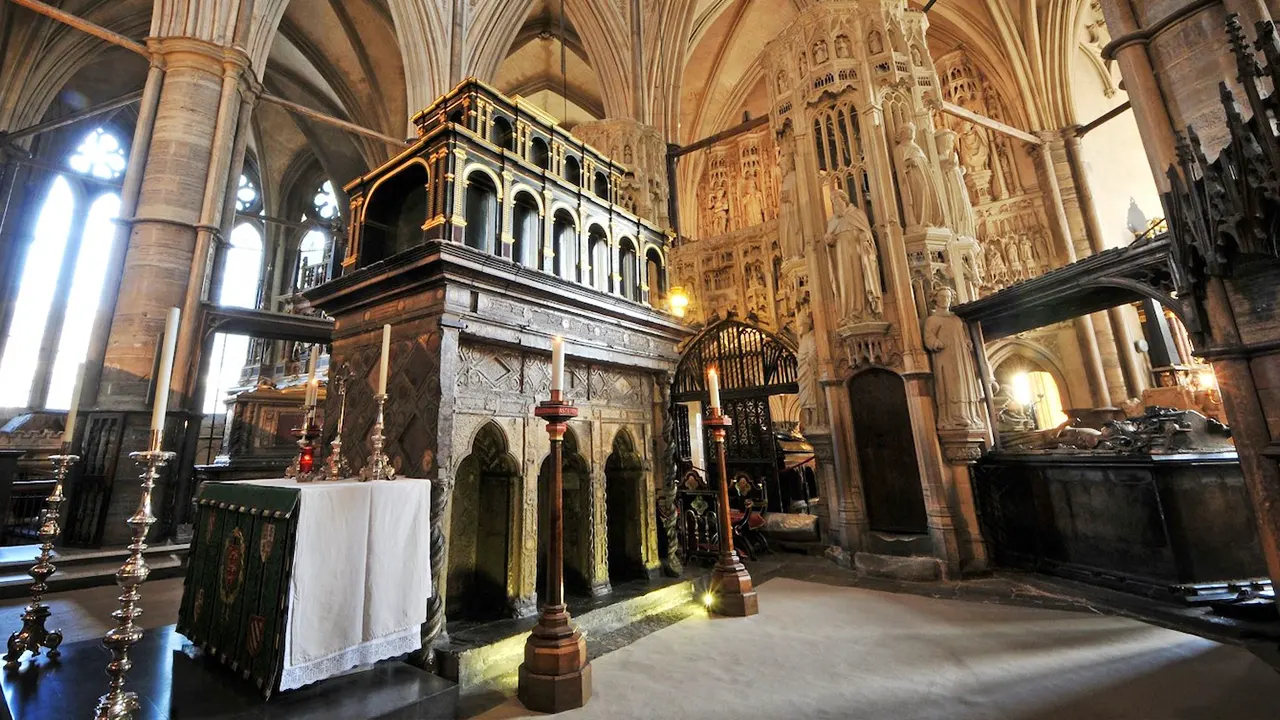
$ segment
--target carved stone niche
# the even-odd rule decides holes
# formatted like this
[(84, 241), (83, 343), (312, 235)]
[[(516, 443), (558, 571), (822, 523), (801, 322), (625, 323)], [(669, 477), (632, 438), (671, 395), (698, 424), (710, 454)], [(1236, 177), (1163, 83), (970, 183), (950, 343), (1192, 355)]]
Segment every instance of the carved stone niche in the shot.
[(620, 204), (665, 229), (671, 229), (668, 207), (669, 192), (666, 161), (667, 148), (661, 132), (657, 129), (629, 119), (609, 119), (578, 124), (571, 132), (617, 162), (622, 162), (631, 172), (623, 177)]

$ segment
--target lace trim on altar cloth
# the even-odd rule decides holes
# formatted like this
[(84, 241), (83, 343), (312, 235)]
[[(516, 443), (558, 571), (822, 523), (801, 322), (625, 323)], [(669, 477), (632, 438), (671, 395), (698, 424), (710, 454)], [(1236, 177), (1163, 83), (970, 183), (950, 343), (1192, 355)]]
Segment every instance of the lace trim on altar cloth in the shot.
[(421, 650), (421, 627), (414, 626), (405, 630), (366, 642), (331, 655), (298, 666), (283, 668), (280, 684), (280, 691), (292, 690), (333, 676), (354, 668)]

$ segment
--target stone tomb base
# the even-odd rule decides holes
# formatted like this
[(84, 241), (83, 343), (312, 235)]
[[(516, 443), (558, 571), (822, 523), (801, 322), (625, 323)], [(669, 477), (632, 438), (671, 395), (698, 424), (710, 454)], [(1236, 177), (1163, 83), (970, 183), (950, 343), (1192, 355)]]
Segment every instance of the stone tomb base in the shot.
[[(133, 720), (250, 720), (265, 719), (350, 720), (364, 718), (383, 720), (451, 720), (457, 716), (459, 686), (400, 661), (383, 662), (366, 671), (335, 677), (300, 689), (278, 694), (265, 702), (255, 686), (205, 657), (170, 625), (147, 633), (129, 654), (133, 664), (124, 689), (138, 693), (142, 708)], [(108, 680), (105, 670), (111, 656), (98, 639), (63, 645), (60, 661), (52, 662), (46, 657), (24, 662), (20, 670), (3, 672), (3, 690), (11, 716), (16, 719), (38, 718), (46, 720), (93, 717), (99, 696), (106, 692)]]
[[(501, 620), (485, 623), (450, 622), (448, 626), (449, 643), (436, 650), (441, 672), (464, 688), (474, 686), (516, 672), (525, 658), (526, 639), (538, 619), (534, 617)], [(574, 627), (584, 635), (611, 632), (653, 615), (687, 603), (695, 597), (694, 581), (689, 579), (669, 579), (664, 581), (648, 582), (641, 580), (624, 583), (614, 588), (612, 593), (598, 598), (586, 599), (568, 598), (568, 607)]]

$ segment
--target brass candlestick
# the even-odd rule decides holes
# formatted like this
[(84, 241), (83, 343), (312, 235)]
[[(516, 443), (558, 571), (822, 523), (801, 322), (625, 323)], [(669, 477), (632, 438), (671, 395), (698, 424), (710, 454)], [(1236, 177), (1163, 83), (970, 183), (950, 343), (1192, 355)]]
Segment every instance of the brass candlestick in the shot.
[(319, 433), (315, 423), (316, 407), (312, 405), (307, 407), (302, 426), (299, 430), (297, 443), (299, 451), (286, 471), (286, 477), (295, 479), (299, 483), (311, 482), (324, 473), (315, 469), (315, 453), (316, 449), (314, 441)]
[(518, 697), (527, 709), (541, 712), (555, 713), (584, 706), (592, 694), (591, 668), (587, 658), (585, 639), (573, 625), (563, 597), (563, 555), (562, 448), (568, 421), (578, 415), (577, 408), (563, 400), (561, 391), (553, 390), (551, 401), (540, 403), (534, 414), (545, 420), (550, 441), (552, 470), (549, 497), (549, 543), (546, 603), (542, 606), (539, 618), (526, 642), (524, 663), (519, 668)]
[(22, 616), (23, 627), (8, 638), (8, 651), (4, 659), (6, 668), (17, 668), (24, 652), (30, 651), (33, 659), (38, 656), (42, 646), (48, 649), (47, 657), (55, 660), (60, 654), (59, 647), (64, 637), (59, 630), (48, 631), (44, 625), (51, 614), (51, 609), (41, 601), (48, 588), (47, 581), (57, 568), (51, 561), (54, 542), (60, 533), (59, 519), (61, 506), (64, 500), (63, 491), (70, 468), (81, 458), (68, 452), (68, 445), (64, 443), (63, 454), (49, 456), (55, 467), (55, 485), (50, 495), (46, 498), (38, 534), (41, 544), (37, 563), (28, 571), (34, 582), (30, 588), (31, 599)]
[(371, 437), (372, 452), (365, 467), (361, 472), (361, 481), (395, 480), (396, 476), (395, 468), (384, 451), (385, 438), (384, 433), (384, 416), (385, 404), (388, 397), (385, 393), (374, 396), (377, 404), (377, 414)]
[(338, 481), (352, 476), (352, 472), (348, 462), (342, 454), (342, 433), (345, 422), (345, 409), (347, 385), (350, 375), (346, 370), (333, 375), (336, 388), (339, 396), (340, 408), (334, 438), (330, 444), (330, 453), (326, 460), (323, 480)]
[(107, 673), (111, 678), (108, 693), (100, 697), (94, 720), (118, 720), (131, 717), (140, 707), (135, 693), (124, 691), (125, 678), (132, 665), (128, 656), (130, 648), (142, 638), (144, 632), (134, 622), (143, 612), (137, 605), (140, 598), (140, 586), (146, 581), (150, 570), (143, 555), (148, 546), (145, 542), (147, 533), (156, 520), (152, 512), (152, 495), (161, 468), (176, 457), (175, 453), (161, 450), (161, 434), (153, 429), (149, 451), (131, 453), (130, 457), (144, 469), (141, 475), (142, 492), (137, 509), (126, 522), (133, 530), (133, 541), (128, 547), (130, 555), (116, 574), (116, 583), (125, 592), (119, 597), (120, 608), (112, 613), (118, 625), (105, 634), (103, 644), (112, 652), (113, 658), (107, 667)]
[(716, 449), (719, 475), (719, 525), (720, 531), (719, 554), (710, 580), (711, 611), (719, 615), (732, 616), (750, 616), (758, 613), (758, 599), (749, 574), (734, 549), (728, 491), (728, 480), (725, 445), (726, 429), (732, 425), (732, 419), (723, 413), (720, 408), (711, 407), (702, 423), (711, 429), (712, 439)]

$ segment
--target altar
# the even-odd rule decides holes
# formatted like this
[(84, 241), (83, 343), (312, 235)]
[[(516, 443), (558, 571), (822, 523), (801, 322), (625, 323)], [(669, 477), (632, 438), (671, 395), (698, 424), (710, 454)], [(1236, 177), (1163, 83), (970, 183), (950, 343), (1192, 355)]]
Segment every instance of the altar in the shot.
[(254, 683), (264, 695), (298, 688), (358, 667), (419, 650), (431, 589), (428, 534), (431, 482), (405, 478), (390, 482), (351, 481), (298, 483), (290, 478), (206, 484), (197, 498), (198, 510), (177, 630), (229, 669)]

